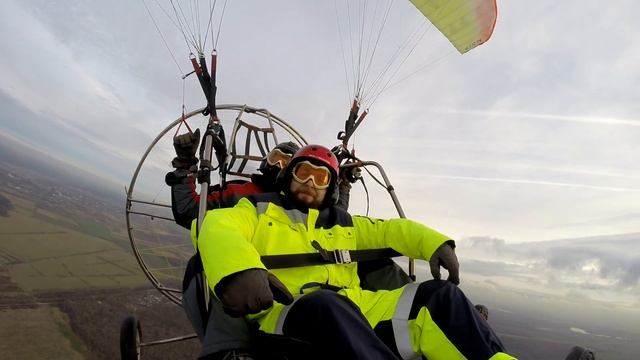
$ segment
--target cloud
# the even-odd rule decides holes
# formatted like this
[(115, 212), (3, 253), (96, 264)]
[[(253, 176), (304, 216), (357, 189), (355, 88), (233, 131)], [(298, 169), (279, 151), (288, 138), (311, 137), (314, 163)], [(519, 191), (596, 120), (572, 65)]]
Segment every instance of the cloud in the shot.
[[(640, 192), (640, 188), (627, 188), (619, 187), (599, 186), (575, 183), (569, 183), (546, 181), (540, 181), (523, 179), (491, 178), (467, 176), (437, 175), (427, 175), (426, 176), (448, 179), (472, 181), (495, 182), (519, 184), (542, 185), (553, 186), (586, 188), (590, 189), (623, 192)], [(413, 175), (403, 174), (405, 176), (411, 177)]]
[(528, 269), (523, 265), (499, 261), (492, 261), (474, 260), (466, 259), (464, 262), (464, 273), (473, 273), (474, 275), (489, 276), (496, 276), (514, 278), (519, 278), (523, 279), (532, 277)]
[(575, 327), (570, 327), (570, 330), (573, 332), (585, 335), (587, 335), (590, 333), (585, 330)]
[(502, 112), (481, 111), (448, 109), (436, 111), (435, 113), (480, 116), (499, 117), (511, 119), (528, 119), (552, 121), (563, 121), (590, 124), (609, 125), (640, 127), (640, 119), (631, 119), (611, 118), (601, 117), (579, 116), (570, 116), (562, 114), (538, 114), (532, 113)]
[(500, 239), (488, 237), (477, 237), (461, 239), (458, 243), (458, 252), (464, 272), (489, 278), (495, 277), (506, 278), (526, 284), (540, 286), (551, 293), (562, 289), (568, 297), (607, 298), (611, 300), (625, 298), (629, 301), (640, 289), (640, 233), (621, 235), (514, 244), (509, 244)]
[(624, 286), (634, 287), (640, 283), (640, 257), (636, 257), (630, 261), (626, 265), (624, 274), (621, 279), (621, 284)]
[[(137, 82), (138, 77), (127, 74), (121, 65), (126, 59), (130, 49), (117, 55), (106, 44), (114, 45), (119, 40), (105, 28), (104, 18), (96, 14), (98, 4), (76, 3), (72, 1), (54, 5), (47, 3), (29, 5), (23, 2), (6, 1), (2, 3), (0, 31), (5, 54), (0, 60), (1, 92), (10, 99), (5, 99), (4, 115), (8, 115), (12, 108), (19, 108), (20, 117), (4, 117), (11, 125), (7, 127), (16, 136), (27, 138), (70, 161), (118, 181), (126, 180), (158, 126), (158, 119), (170, 120), (178, 114), (166, 115), (168, 102), (156, 93), (156, 103), (147, 99), (145, 85)], [(108, 17), (111, 9), (106, 6), (104, 15)], [(90, 40), (87, 33), (95, 38)]]
[(501, 250), (507, 248), (507, 244), (505, 240), (497, 238), (489, 237), (481, 237), (471, 237), (465, 238), (463, 242), (464, 246), (468, 246), (474, 248), (482, 248), (486, 249), (488, 248), (494, 250)]

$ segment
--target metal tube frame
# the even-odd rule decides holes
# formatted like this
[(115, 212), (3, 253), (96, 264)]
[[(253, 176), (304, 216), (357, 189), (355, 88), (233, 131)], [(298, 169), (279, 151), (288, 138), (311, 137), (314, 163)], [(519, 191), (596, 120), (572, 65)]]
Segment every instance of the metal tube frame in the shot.
[[(134, 255), (139, 265), (152, 284), (164, 295), (171, 301), (180, 306), (182, 302), (180, 297), (181, 291), (176, 289), (170, 289), (164, 286), (160, 282), (148, 267), (144, 261), (136, 243), (134, 232), (130, 216), (132, 214), (152, 217), (170, 221), (174, 219), (138, 211), (131, 210), (133, 203), (138, 203), (162, 207), (170, 207), (170, 205), (140, 200), (134, 198), (135, 185), (143, 164), (155, 146), (166, 134), (183, 120), (182, 116), (172, 122), (157, 135), (145, 151), (134, 172), (129, 186), (126, 190), (127, 195), (125, 205), (127, 230)], [(269, 124), (276, 125), (288, 133), (298, 142), (302, 144), (307, 144), (306, 140), (301, 134), (285, 121), (263, 108), (257, 108), (246, 105), (228, 104), (217, 105), (216, 110), (231, 111), (237, 111), (238, 113), (234, 122), (234, 131), (231, 139), (235, 139), (236, 124), (241, 118), (242, 114), (246, 113), (255, 114), (267, 120)], [(187, 119), (199, 114), (202, 114), (206, 107), (204, 107), (185, 114), (183, 119)], [(231, 155), (231, 141), (228, 145), (228, 160)]]
[[(347, 168), (363, 166), (373, 166), (377, 168), (383, 179), (385, 186), (385, 188), (389, 194), (400, 218), (406, 218), (404, 211), (395, 192), (395, 190), (388, 177), (384, 169), (378, 162), (372, 161), (358, 161), (344, 164), (340, 167)], [(413, 258), (409, 258), (409, 275), (411, 279), (415, 281), (415, 262)]]

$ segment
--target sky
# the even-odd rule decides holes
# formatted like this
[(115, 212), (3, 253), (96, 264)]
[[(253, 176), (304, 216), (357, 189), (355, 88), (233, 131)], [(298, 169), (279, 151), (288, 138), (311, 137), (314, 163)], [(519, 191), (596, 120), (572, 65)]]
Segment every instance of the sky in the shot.
[[(487, 43), (461, 56), (437, 32), (431, 30), (419, 43), (390, 86), (370, 108), (369, 115), (353, 140), (358, 156), (384, 165), (407, 215), (462, 241), (489, 249), (497, 242), (511, 249), (540, 241), (574, 239), (573, 249), (581, 249), (581, 239), (591, 251), (575, 262), (572, 275), (609, 280), (609, 291), (626, 289), (625, 297), (638, 293), (640, 254), (635, 250), (626, 253), (614, 240), (640, 237), (640, 94), (636, 88), (640, 81), (640, 24), (634, 19), (640, 8), (638, 1), (540, 1), (498, 1), (498, 16), (493, 36)], [(156, 1), (4, 1), (0, 2), (0, 121), (3, 134), (111, 181), (119, 189), (128, 184), (136, 165), (152, 139), (180, 114), (183, 103), (189, 111), (205, 104), (194, 78), (180, 79), (189, 69), (188, 50), (180, 32), (161, 14)], [(338, 19), (344, 19), (345, 9), (332, 1), (314, 2), (286, 1), (234, 1), (227, 4), (219, 37), (218, 103), (246, 104), (265, 108), (289, 122), (311, 142), (334, 146), (350, 105)], [(380, 47), (380, 57), (393, 50), (423, 19), (408, 1), (395, 1)], [(369, 180), (372, 216), (394, 217), (393, 208)], [(161, 145), (157, 169), (169, 171), (170, 141)], [(488, 251), (477, 256), (485, 260), (515, 261)], [(365, 201), (352, 204), (352, 212), (366, 212)], [(363, 199), (366, 193), (357, 186), (352, 198)], [(620, 273), (605, 271), (606, 265), (617, 263)], [(144, 5), (148, 6), (161, 31), (161, 38)], [(599, 244), (607, 249), (606, 258), (596, 256)], [(540, 261), (551, 265), (551, 255), (542, 255)], [(519, 253), (521, 258), (530, 256), (533, 248)]]

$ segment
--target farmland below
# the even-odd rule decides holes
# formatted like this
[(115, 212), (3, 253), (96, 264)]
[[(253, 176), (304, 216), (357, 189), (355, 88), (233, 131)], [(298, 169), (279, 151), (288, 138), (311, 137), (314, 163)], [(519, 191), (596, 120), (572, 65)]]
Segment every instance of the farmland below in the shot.
[[(58, 169), (55, 173), (44, 167), (34, 167), (27, 156), (23, 156), (19, 165), (15, 158), (0, 158), (0, 183), (4, 184), (0, 192), (0, 325), (0, 359), (46, 358), (51, 359), (113, 359), (119, 357), (119, 334), (121, 322), (126, 316), (134, 315), (140, 319), (144, 342), (189, 334), (192, 330), (181, 308), (168, 300), (151, 285), (133, 255), (126, 229), (122, 196), (93, 190), (91, 182), (66, 181), (65, 174), (78, 174), (74, 169)], [(170, 357), (176, 359), (191, 359), (197, 356), (198, 346), (196, 339), (179, 343), (144, 348), (143, 353), (150, 358)], [(184, 231), (166, 221), (151, 223), (144, 219), (135, 219), (131, 226), (138, 227), (160, 242), (165, 238), (183, 242), (190, 247)], [(156, 262), (169, 258), (167, 254), (150, 258)]]

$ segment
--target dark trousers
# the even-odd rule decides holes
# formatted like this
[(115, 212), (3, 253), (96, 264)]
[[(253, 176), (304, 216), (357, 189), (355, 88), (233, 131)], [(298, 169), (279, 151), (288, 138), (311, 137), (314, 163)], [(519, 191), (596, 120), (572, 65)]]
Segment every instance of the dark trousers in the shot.
[[(318, 290), (297, 300), (288, 312), (282, 329), (284, 334), (303, 342), (308, 348), (303, 350), (303, 359), (400, 359), (391, 320), (381, 321), (373, 330), (357, 306), (349, 299), (330, 290)], [(447, 337), (467, 359), (487, 359), (497, 352), (504, 351), (504, 347), (493, 331), (457, 286), (447, 281), (428, 281), (420, 284), (411, 303), (409, 319), (415, 319), (420, 309), (426, 307), (434, 321)], [(251, 336), (244, 318), (231, 318), (224, 312), (220, 303), (215, 297), (211, 296), (208, 312), (205, 308), (201, 275), (202, 267), (199, 257), (195, 256), (188, 263), (183, 284), (183, 307), (202, 343), (201, 356), (232, 349), (255, 349), (256, 336)], [(270, 347), (280, 341), (277, 335), (272, 338), (267, 337), (259, 342)], [(290, 355), (284, 358), (294, 359), (300, 356)]]
[[(313, 354), (322, 359), (399, 359), (400, 355), (397, 346), (391, 320), (381, 321), (373, 330), (357, 306), (347, 298), (329, 290), (320, 290), (305, 296), (295, 302), (287, 314), (282, 329), (284, 334), (311, 343)], [(412, 302), (408, 320), (415, 319), (421, 309), (426, 308), (434, 321), (452, 344), (468, 359), (488, 359), (498, 352), (504, 352), (504, 347), (497, 336), (457, 286), (449, 281), (426, 281), (419, 285)]]
[(310, 358), (319, 359), (399, 359), (388, 346), (378, 337), (356, 305), (349, 299), (330, 290), (318, 290), (303, 297), (296, 301), (286, 316), (283, 327), (283, 333), (288, 336), (309, 342), (312, 346)]

